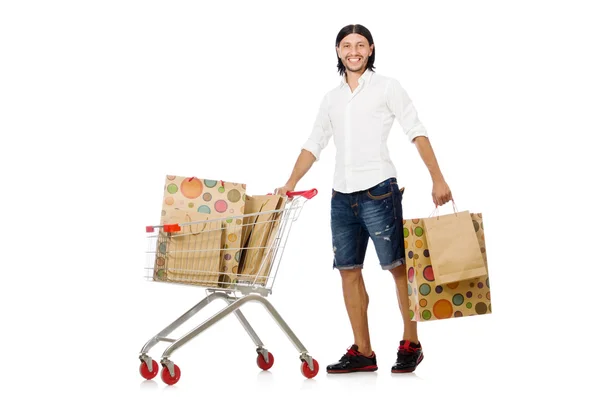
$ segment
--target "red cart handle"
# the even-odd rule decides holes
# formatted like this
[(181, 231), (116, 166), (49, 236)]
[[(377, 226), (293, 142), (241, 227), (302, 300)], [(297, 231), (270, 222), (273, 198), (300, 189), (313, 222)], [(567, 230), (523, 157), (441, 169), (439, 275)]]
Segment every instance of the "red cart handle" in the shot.
[(315, 189), (305, 191), (287, 192), (287, 196), (291, 198), (297, 196), (301, 196), (307, 199), (311, 199), (317, 195), (319, 190)]

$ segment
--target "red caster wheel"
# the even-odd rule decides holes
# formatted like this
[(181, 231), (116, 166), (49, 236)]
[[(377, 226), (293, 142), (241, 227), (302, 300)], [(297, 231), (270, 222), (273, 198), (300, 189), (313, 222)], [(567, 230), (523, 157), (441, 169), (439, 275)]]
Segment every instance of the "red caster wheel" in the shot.
[(146, 362), (142, 361), (139, 368), (139, 371), (142, 377), (148, 380), (152, 379), (158, 374), (159, 368), (159, 367), (156, 361), (152, 360), (152, 371), (149, 370), (147, 365)]
[(169, 371), (168, 367), (164, 366), (161, 373), (161, 377), (164, 383), (168, 385), (173, 385), (179, 381), (180, 377), (181, 374), (180, 369), (177, 365), (173, 364), (174, 368), (174, 376), (172, 377)]
[(263, 355), (259, 353), (257, 359), (257, 365), (263, 370), (268, 370), (272, 367), (274, 363), (274, 358), (273, 356), (269, 351), (268, 356), (268, 362), (266, 362)]
[(312, 372), (307, 362), (302, 362), (301, 369), (302, 374), (307, 378), (310, 379), (314, 377), (318, 374), (319, 370), (319, 366), (318, 361), (314, 359), (312, 360), (314, 369), (313, 368)]

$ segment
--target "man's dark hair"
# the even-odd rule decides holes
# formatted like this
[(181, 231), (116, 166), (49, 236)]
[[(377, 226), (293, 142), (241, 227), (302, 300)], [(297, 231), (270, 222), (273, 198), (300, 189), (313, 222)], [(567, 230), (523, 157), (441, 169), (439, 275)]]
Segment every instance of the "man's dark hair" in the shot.
[[(344, 38), (350, 34), (355, 33), (363, 36), (367, 39), (369, 46), (373, 44), (373, 38), (370, 31), (365, 27), (359, 24), (352, 25), (348, 25), (342, 28), (339, 32), (336, 39), (336, 49)], [(374, 65), (375, 57), (375, 48), (373, 48), (372, 54), (369, 58), (367, 64), (367, 69), (374, 71), (375, 67)], [(340, 75), (344, 75), (346, 69), (342, 62), (338, 56), (338, 61), (337, 68)], [(336, 54), (337, 57), (337, 51)]]

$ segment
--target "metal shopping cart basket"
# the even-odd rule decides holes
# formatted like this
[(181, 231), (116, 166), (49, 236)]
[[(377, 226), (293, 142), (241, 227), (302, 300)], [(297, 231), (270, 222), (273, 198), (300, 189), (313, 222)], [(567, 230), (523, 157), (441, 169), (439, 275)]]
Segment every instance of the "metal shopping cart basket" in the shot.
[[(158, 374), (159, 366), (148, 353), (158, 342), (166, 342), (170, 345), (164, 350), (160, 362), (162, 366), (161, 377), (168, 386), (177, 383), (181, 374), (180, 368), (171, 361), (171, 355), (178, 349), (229, 314), (233, 312), (256, 346), (257, 364), (262, 370), (269, 370), (273, 365), (274, 359), (241, 311), (241, 306), (252, 301), (261, 303), (300, 353), (301, 373), (308, 378), (316, 376), (319, 370), (319, 363), (309, 355), (307, 350), (266, 297), (271, 293), (285, 246), (293, 224), (297, 220), (306, 201), (317, 195), (317, 189), (300, 192), (288, 192), (288, 199), (279, 209), (248, 214), (242, 216), (150, 226), (146, 228), (149, 240), (147, 278), (154, 281), (178, 283), (205, 287), (207, 296), (148, 341), (140, 351), (140, 374), (146, 379), (152, 379)], [(176, 329), (189, 320), (203, 308), (214, 300), (224, 300), (227, 306), (184, 335), (175, 339), (168, 336)], [(231, 259), (228, 255), (239, 255), (239, 268), (224, 270), (222, 265), (224, 258)], [(233, 250), (226, 237), (234, 228), (233, 234), (241, 239)]]

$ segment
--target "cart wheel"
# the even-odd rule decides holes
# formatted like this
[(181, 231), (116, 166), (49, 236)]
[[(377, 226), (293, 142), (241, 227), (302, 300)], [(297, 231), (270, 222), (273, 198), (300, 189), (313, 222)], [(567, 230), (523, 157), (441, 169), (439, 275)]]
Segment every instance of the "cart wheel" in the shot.
[(179, 381), (181, 373), (180, 372), (180, 368), (176, 365), (174, 363), (174, 377), (171, 376), (169, 370), (166, 366), (163, 366), (162, 372), (161, 373), (161, 377), (164, 383), (168, 385), (173, 385)]
[(272, 367), (274, 363), (274, 358), (273, 356), (269, 351), (268, 356), (268, 362), (266, 362), (263, 355), (262, 354), (258, 354), (257, 359), (257, 363), (259, 367), (263, 370), (268, 370)]
[(139, 371), (142, 377), (148, 380), (152, 379), (158, 374), (159, 368), (159, 367), (156, 361), (152, 360), (152, 371), (149, 370), (147, 364), (146, 366), (146, 362), (142, 361), (139, 368)]
[(310, 379), (314, 377), (318, 374), (319, 370), (319, 365), (317, 361), (318, 360), (313, 359), (312, 362), (313, 362), (314, 370), (311, 371), (311, 370), (307, 362), (302, 362), (301, 369), (302, 374), (309, 379)]

